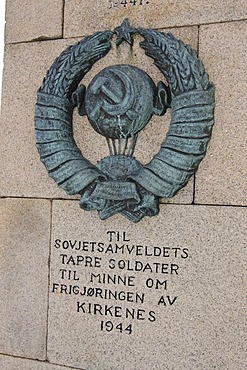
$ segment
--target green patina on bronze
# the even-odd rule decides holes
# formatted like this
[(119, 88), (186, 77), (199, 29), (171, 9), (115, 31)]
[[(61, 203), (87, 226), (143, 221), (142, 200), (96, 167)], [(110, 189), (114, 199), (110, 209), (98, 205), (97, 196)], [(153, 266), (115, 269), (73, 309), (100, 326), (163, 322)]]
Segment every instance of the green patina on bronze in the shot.
[[(50, 176), (69, 194), (81, 194), (80, 206), (86, 210), (98, 210), (101, 219), (105, 219), (119, 212), (133, 222), (137, 222), (144, 216), (153, 216), (159, 213), (159, 197), (173, 197), (180, 189), (186, 185), (189, 179), (196, 171), (200, 162), (205, 155), (214, 120), (214, 85), (210, 83), (202, 63), (192, 49), (170, 34), (146, 29), (132, 29), (126, 20), (113, 31), (98, 32), (67, 48), (55, 61), (48, 71), (38, 92), (35, 115), (36, 144), (42, 161), (45, 165)], [(137, 33), (145, 39), (139, 44), (163, 74), (168, 85), (161, 81), (156, 86), (150, 77), (142, 70), (134, 66), (121, 64), (107, 67), (95, 76), (87, 88), (83, 85), (77, 86), (96, 61), (104, 57), (111, 50), (111, 40), (115, 32), (118, 47), (123, 41), (133, 44), (133, 34)], [(76, 106), (80, 115), (86, 115), (96, 132), (106, 137), (110, 155), (94, 165), (84, 158), (73, 138), (72, 121), (73, 110)], [(144, 165), (133, 157), (139, 131), (147, 125), (153, 114), (163, 115), (171, 107), (171, 120), (169, 129), (159, 151), (149, 163)]]

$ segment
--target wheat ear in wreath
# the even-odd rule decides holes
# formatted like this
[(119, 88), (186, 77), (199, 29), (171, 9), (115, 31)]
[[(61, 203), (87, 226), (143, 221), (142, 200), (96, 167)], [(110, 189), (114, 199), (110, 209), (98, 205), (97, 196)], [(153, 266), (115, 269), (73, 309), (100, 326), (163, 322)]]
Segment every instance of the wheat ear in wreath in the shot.
[(159, 151), (147, 165), (143, 166), (137, 174), (131, 177), (135, 181), (149, 191), (160, 197), (171, 197), (175, 195), (179, 189), (186, 185), (189, 179), (196, 171), (200, 162), (205, 155), (208, 142), (210, 138), (214, 119), (214, 86), (209, 80), (202, 63), (198, 58), (195, 52), (181, 41), (177, 40), (173, 35), (152, 30), (138, 29), (138, 33), (144, 37), (144, 41), (140, 43), (146, 54), (153, 59), (155, 64), (165, 77), (169, 85), (172, 99), (171, 106), (171, 120), (169, 130), (163, 143)]
[(105, 56), (109, 51), (111, 47), (110, 40), (112, 36), (112, 31), (104, 31), (85, 38), (76, 44), (69, 47), (64, 51), (60, 55), (54, 62), (48, 71), (39, 90), (35, 110), (35, 123), (36, 143), (40, 156), (41, 160), (44, 164), (49, 174), (57, 183), (62, 188), (69, 194), (78, 194), (88, 185), (100, 176), (105, 177), (96, 167), (83, 157), (73, 138), (72, 119), (72, 115), (74, 106), (71, 100), (72, 94), (85, 74), (89, 71), (95, 62)]

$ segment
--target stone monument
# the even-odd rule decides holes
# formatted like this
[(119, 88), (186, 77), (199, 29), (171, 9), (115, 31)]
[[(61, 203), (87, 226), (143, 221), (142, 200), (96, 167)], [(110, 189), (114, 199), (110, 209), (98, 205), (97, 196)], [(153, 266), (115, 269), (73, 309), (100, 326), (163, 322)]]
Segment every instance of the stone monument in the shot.
[[(6, 370), (64, 370), (68, 369), (95, 370), (206, 370), (217, 369), (242, 370), (246, 367), (244, 316), (245, 251), (246, 245), (246, 94), (247, 6), (242, 0), (233, 6), (229, 1), (191, 2), (145, 1), (76, 1), (50, 0), (26, 2), (15, 0), (6, 4), (5, 54), (1, 120), (2, 138), (1, 142), (0, 229), (2, 297), (1, 302), (0, 368)], [(165, 47), (169, 49), (169, 62), (163, 58)]]

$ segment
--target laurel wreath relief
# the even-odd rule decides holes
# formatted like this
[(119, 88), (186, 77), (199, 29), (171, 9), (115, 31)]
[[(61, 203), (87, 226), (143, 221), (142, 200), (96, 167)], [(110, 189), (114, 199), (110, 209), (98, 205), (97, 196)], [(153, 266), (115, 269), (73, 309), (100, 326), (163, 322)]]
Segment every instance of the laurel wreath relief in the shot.
[(121, 200), (121, 206), (110, 207), (112, 212), (104, 212), (106, 205), (105, 200), (100, 199), (96, 202), (85, 204), (85, 198), (95, 188), (95, 183), (108, 181), (106, 174), (86, 159), (77, 146), (73, 138), (72, 121), (73, 110), (77, 102), (73, 94), (86, 73), (90, 70), (94, 63), (106, 55), (111, 48), (112, 31), (98, 32), (67, 48), (54, 62), (48, 71), (38, 91), (35, 115), (36, 144), (42, 161), (46, 167), (49, 174), (68, 194), (80, 194), (83, 200), (80, 205), (85, 209), (98, 209), (101, 218), (106, 218), (115, 213), (120, 212), (132, 221), (136, 222), (146, 215), (152, 216), (158, 213), (158, 197), (173, 197), (178, 190), (185, 186), (192, 174), (194, 174), (206, 152), (206, 148), (211, 135), (211, 131), (214, 121), (214, 85), (210, 83), (202, 63), (193, 50), (170, 34), (141, 28), (134, 30), (144, 38), (140, 45), (162, 73), (168, 83), (171, 96), (171, 120), (169, 129), (159, 151), (148, 164), (142, 165), (137, 172), (129, 176), (129, 182), (136, 184), (138, 196), (134, 206), (127, 200)]

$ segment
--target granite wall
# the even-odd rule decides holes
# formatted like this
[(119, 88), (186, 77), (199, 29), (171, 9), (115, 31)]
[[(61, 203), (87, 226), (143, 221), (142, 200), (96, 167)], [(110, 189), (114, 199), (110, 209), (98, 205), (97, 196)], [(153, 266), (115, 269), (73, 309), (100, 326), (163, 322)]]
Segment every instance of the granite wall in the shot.
[[(1, 303), (0, 367), (4, 370), (25, 369), (50, 370), (75, 369), (98, 370), (212, 370), (244, 370), (246, 366), (244, 332), (244, 261), (246, 250), (246, 227), (247, 183), (246, 179), (247, 63), (247, 4), (245, 0), (234, 2), (227, 0), (174, 0), (125, 1), (93, 0), (7, 0), (6, 8), (5, 51), (2, 100), (0, 158), (0, 211), (1, 283), (2, 288)], [(173, 199), (161, 199), (160, 215), (133, 224), (119, 215), (101, 222), (96, 213), (81, 211), (77, 196), (68, 196), (49, 178), (36, 150), (34, 135), (34, 108), (37, 90), (48, 68), (65, 47), (98, 30), (113, 29), (127, 17), (133, 27), (142, 27), (168, 31), (197, 50), (216, 89), (215, 125), (207, 153), (195, 176)], [(85, 84), (102, 68), (111, 64), (127, 63), (141, 67), (150, 74), (155, 81), (162, 79), (159, 71), (139, 47), (140, 38), (136, 37), (133, 48), (123, 44), (97, 63), (85, 78)], [(94, 163), (108, 154), (105, 140), (93, 131), (87, 120), (74, 114), (74, 137), (86, 157)], [(140, 133), (136, 156), (144, 164), (158, 151), (169, 124), (169, 118), (157, 117)], [(78, 262), (78, 255), (84, 258), (85, 252), (70, 246), (80, 241), (85, 244), (102, 243), (106, 249), (110, 242), (147, 247), (152, 255), (103, 254), (88, 248), (87, 254), (93, 263)], [(119, 301), (83, 294), (83, 290), (92, 287), (106, 290), (113, 289), (127, 293)], [(129, 284), (114, 286), (91, 277), (98, 272), (102, 274), (115, 274), (130, 279)], [(135, 266), (136, 261), (151, 266), (149, 270), (138, 270)], [(135, 312), (131, 318), (126, 318), (126, 310), (131, 309)], [(155, 247), (163, 250), (163, 256), (155, 256)], [(100, 304), (95, 314), (91, 305)], [(106, 322), (110, 322), (113, 327), (107, 330)], [(97, 271), (97, 257), (102, 263)], [(82, 294), (76, 294), (78, 285)], [(126, 265), (118, 265), (121, 259)]]

